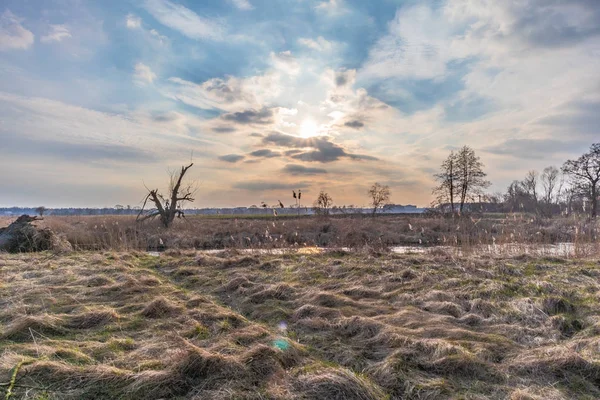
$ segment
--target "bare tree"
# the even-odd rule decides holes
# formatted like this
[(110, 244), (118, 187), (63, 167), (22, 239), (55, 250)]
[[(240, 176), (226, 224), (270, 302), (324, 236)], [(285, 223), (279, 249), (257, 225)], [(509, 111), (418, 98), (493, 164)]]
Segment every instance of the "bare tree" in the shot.
[(504, 196), (504, 203), (508, 206), (511, 211), (523, 210), (527, 201), (527, 195), (522, 185), (522, 181), (514, 180), (508, 187), (505, 195)]
[(573, 189), (580, 193), (591, 202), (591, 217), (596, 219), (598, 211), (598, 203), (600, 176), (600, 143), (596, 143), (591, 145), (589, 152), (585, 153), (576, 160), (570, 160), (566, 161), (562, 168), (563, 173), (569, 176)]
[(370, 204), (373, 208), (372, 215), (374, 216), (379, 208), (381, 208), (389, 201), (391, 194), (389, 186), (380, 184), (375, 182), (368, 191), (368, 196), (369, 194), (371, 200)]
[[(182, 182), (186, 172), (194, 165), (191, 163), (187, 166), (182, 166), (178, 175), (175, 171), (170, 173), (170, 178), (168, 192), (168, 197), (163, 196), (157, 189), (150, 190), (144, 200), (143, 205), (138, 215), (137, 219), (141, 221), (152, 218), (159, 217), (162, 224), (165, 228), (170, 227), (176, 216), (180, 218), (185, 216), (181, 205), (185, 202), (194, 202), (195, 187), (193, 183), (182, 187)], [(145, 210), (146, 204), (150, 201), (154, 205), (154, 209)]]
[(449, 202), (451, 214), (455, 212), (455, 202), (457, 187), (457, 172), (456, 168), (457, 160), (457, 154), (452, 150), (447, 159), (442, 163), (440, 172), (434, 175), (435, 179), (439, 182), (439, 186), (433, 189), (433, 194), (436, 195), (435, 203), (441, 206)]
[(559, 189), (560, 181), (560, 171), (554, 166), (549, 166), (544, 169), (540, 177), (541, 182), (543, 190), (542, 197), (542, 201), (546, 204), (552, 204), (558, 196), (557, 190)]
[(40, 215), (38, 216), (43, 217), (43, 215), (47, 209), (43, 206), (40, 206), (35, 209), (35, 211)]
[(483, 170), (484, 165), (475, 154), (474, 150), (468, 146), (464, 146), (457, 152), (455, 165), (456, 171), (456, 180), (460, 205), (459, 209), (462, 214), (464, 208), (464, 204), (468, 201), (473, 201), (478, 196), (482, 195), (484, 189), (490, 186), (490, 182), (484, 179), (487, 175)]
[(539, 173), (534, 170), (530, 170), (527, 174), (525, 178), (521, 183), (523, 188), (527, 194), (531, 199), (535, 205), (538, 201), (538, 197), (537, 190)]
[(313, 205), (313, 209), (316, 214), (325, 216), (329, 215), (330, 209), (333, 203), (331, 196), (325, 191), (321, 190), (318, 196)]

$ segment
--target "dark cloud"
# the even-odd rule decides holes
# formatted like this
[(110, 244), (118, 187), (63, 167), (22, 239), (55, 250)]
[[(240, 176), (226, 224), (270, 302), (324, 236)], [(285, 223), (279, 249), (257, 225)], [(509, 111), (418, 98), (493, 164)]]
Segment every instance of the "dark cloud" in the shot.
[(214, 127), (211, 129), (215, 132), (220, 133), (231, 133), (236, 131), (236, 129), (232, 127)]
[(281, 153), (273, 151), (269, 149), (259, 149), (261, 150), (257, 150), (250, 153), (251, 156), (256, 157), (270, 158), (277, 157), (281, 156)]
[(325, 163), (332, 162), (344, 157), (356, 160), (376, 160), (377, 158), (369, 156), (347, 153), (344, 148), (330, 141), (329, 137), (324, 136), (309, 138), (303, 138), (276, 132), (274, 132), (263, 138), (263, 143), (283, 147), (287, 147), (299, 149), (305, 149), (309, 148), (314, 150), (307, 151), (305, 150), (295, 150), (289, 155), (294, 159), (309, 162), (318, 162)]
[(219, 160), (231, 163), (235, 163), (240, 161), (244, 159), (245, 157), (244, 155), (230, 154), (226, 155), (224, 155), (219, 157), (218, 156)]
[(260, 133), (254, 132), (248, 135), (251, 137), (260, 137), (260, 138), (264, 137), (264, 135)]
[(344, 126), (356, 129), (360, 129), (360, 128), (364, 127), (364, 123), (358, 120), (352, 120), (344, 123)]
[(273, 181), (247, 181), (243, 182), (239, 182), (233, 185), (233, 188), (251, 191), (259, 191), (280, 190), (284, 190), (303, 189), (303, 187), (310, 186), (310, 183), (305, 182), (293, 183), (281, 183)]
[(515, 156), (513, 157), (528, 159), (540, 159), (547, 158), (557, 153), (571, 153), (584, 151), (589, 143), (581, 141), (562, 141), (550, 139), (510, 139), (500, 144), (486, 147), (483, 151), (494, 154)]
[(600, 137), (600, 101), (588, 101), (581, 100), (569, 103), (562, 107), (560, 111), (554, 114), (544, 118), (538, 121), (538, 124), (549, 125), (560, 130), (564, 130), (565, 135), (576, 133), (584, 135), (590, 135), (596, 137)]
[(335, 82), (336, 86), (341, 87), (339, 86), (344, 86), (350, 82), (354, 79), (354, 71), (342, 70), (338, 71), (336, 71), (335, 76)]
[(237, 101), (244, 100), (246, 97), (246, 95), (239, 86), (234, 84), (232, 80), (224, 80), (219, 78), (215, 78), (204, 82), (201, 86), (204, 90), (219, 98), (223, 101), (227, 103), (233, 103)]
[(273, 110), (266, 108), (260, 110), (250, 109), (244, 111), (231, 113), (222, 115), (221, 119), (239, 124), (269, 124), (273, 122)]
[(376, 157), (362, 154), (347, 154), (348, 157), (354, 160), (360, 160), (373, 161), (380, 160)]
[(171, 122), (177, 120), (181, 118), (181, 115), (175, 112), (169, 112), (167, 113), (163, 113), (153, 114), (151, 117), (153, 121), (160, 122)]
[(511, 35), (536, 47), (553, 47), (568, 46), (594, 36), (600, 35), (600, 5), (598, 0), (532, 0), (525, 2), (518, 2), (514, 1), (506, 1), (506, 10), (513, 22)]
[(61, 160), (67, 160), (81, 162), (99, 162), (112, 161), (129, 163), (150, 162), (155, 162), (159, 160), (155, 154), (149, 153), (140, 149), (124, 145), (91, 143), (80, 143), (32, 138), (17, 134), (0, 133), (0, 142), (3, 143), (0, 147), (0, 154), (21, 154), (24, 152), (31, 156), (46, 157), (54, 157)]
[(300, 175), (309, 176), (321, 174), (326, 174), (327, 172), (325, 169), (308, 167), (296, 164), (288, 164), (281, 170), (284, 172), (291, 175), (300, 176)]
[(332, 162), (338, 160), (346, 155), (343, 149), (336, 147), (331, 148), (323, 149), (318, 150), (305, 152), (292, 156), (292, 158), (298, 160), (308, 162), (316, 162), (327, 163)]

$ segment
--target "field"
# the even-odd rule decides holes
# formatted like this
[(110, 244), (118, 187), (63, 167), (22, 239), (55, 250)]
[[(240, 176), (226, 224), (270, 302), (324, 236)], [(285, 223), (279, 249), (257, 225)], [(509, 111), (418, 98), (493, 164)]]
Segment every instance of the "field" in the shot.
[(170, 250), (157, 257), (138, 251), (110, 251), (0, 255), (0, 393), (8, 399), (446, 399), (600, 399), (600, 264), (597, 258), (455, 256), (439, 249), (420, 255), (398, 255), (375, 251), (331, 251), (317, 254), (307, 249), (279, 254), (246, 254), (233, 249), (211, 254), (189, 250)]
[[(133, 216), (71, 216), (65, 217), (49, 216), (35, 224), (50, 228), (67, 239), (75, 250), (110, 250), (127, 251), (134, 250), (263, 248), (261, 249), (313, 246), (336, 248), (368, 248), (382, 249), (392, 246), (406, 245), (415, 246), (453, 246), (465, 249), (488, 244), (550, 244), (562, 242), (583, 243), (597, 243), (600, 224), (578, 217), (564, 217), (545, 219), (526, 214), (492, 214), (458, 218), (433, 217), (425, 215), (383, 215), (372, 218), (368, 216), (338, 216), (329, 218), (307, 217), (209, 218), (194, 216), (176, 221), (173, 229), (166, 230), (155, 221), (137, 224)], [(0, 217), (0, 226), (7, 226), (14, 218)]]

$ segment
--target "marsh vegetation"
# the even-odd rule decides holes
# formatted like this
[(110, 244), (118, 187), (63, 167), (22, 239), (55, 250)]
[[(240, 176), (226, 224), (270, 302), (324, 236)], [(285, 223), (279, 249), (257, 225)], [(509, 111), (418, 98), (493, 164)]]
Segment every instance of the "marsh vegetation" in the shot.
[(0, 392), (13, 399), (137, 399), (158, 398), (205, 399), (523, 399), (591, 399), (600, 397), (600, 312), (596, 306), (600, 295), (600, 265), (595, 258), (455, 256), (440, 250), (424, 255), (334, 251), (318, 254), (308, 252), (250, 255), (231, 250), (210, 254), (193, 251), (170, 250), (155, 258), (143, 252), (81, 252), (58, 256), (44, 252), (2, 256), (0, 264)]

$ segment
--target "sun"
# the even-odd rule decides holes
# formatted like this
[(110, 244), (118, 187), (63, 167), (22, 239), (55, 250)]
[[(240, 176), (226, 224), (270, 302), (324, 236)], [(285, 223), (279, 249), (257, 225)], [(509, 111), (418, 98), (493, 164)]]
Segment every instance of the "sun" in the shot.
[(317, 124), (314, 120), (310, 118), (305, 118), (307, 119), (304, 119), (300, 126), (299, 131), (300, 136), (304, 138), (308, 138), (312, 137), (319, 136), (319, 131), (318, 133), (319, 128)]

